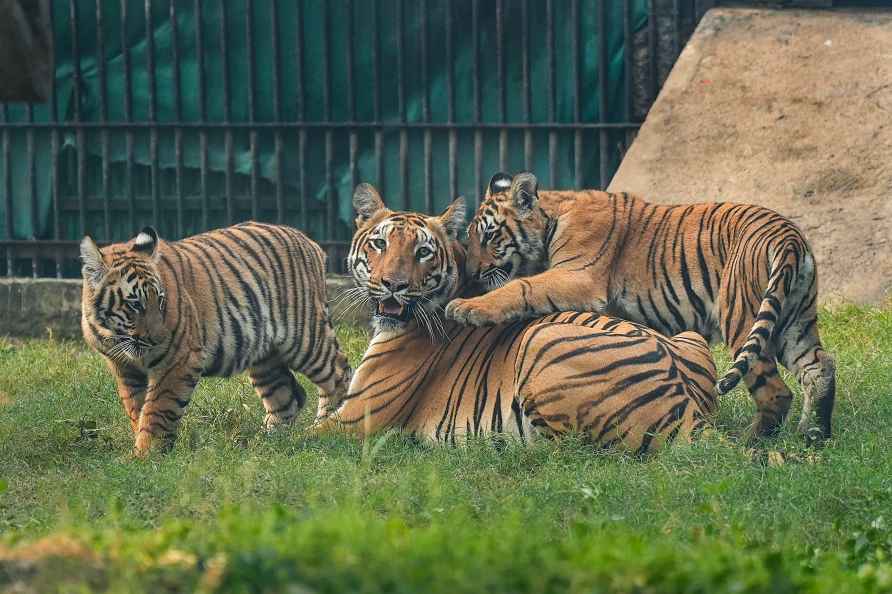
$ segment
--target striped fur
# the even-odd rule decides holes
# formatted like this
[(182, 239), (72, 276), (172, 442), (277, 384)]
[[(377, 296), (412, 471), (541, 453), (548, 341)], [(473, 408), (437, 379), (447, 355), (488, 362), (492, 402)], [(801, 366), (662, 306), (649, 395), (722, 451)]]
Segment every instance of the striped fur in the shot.
[[(512, 177), (498, 173), (492, 180), (486, 197), (469, 227), (468, 271), (491, 292), (481, 297), (451, 302), (446, 316), (468, 324), (502, 323), (561, 311), (588, 310), (610, 313), (648, 325), (665, 334), (691, 330), (730, 346), (736, 357), (732, 368), (717, 384), (718, 393), (728, 392), (743, 378), (758, 407), (753, 433), (770, 434), (777, 430), (787, 414), (793, 396), (776, 371), (778, 360), (795, 374), (805, 390), (800, 431), (810, 436), (830, 437), (835, 390), (834, 360), (822, 349), (816, 322), (817, 277), (813, 255), (803, 234), (792, 222), (766, 207), (718, 202), (673, 206), (650, 204), (632, 195), (589, 191), (538, 192), (535, 176), (525, 173)], [(818, 428), (812, 429), (810, 417), (816, 403)]]
[[(358, 290), (357, 298), (370, 303), (375, 311), (375, 333), (353, 377), (347, 398), (337, 412), (316, 428), (320, 431), (342, 428), (363, 435), (393, 427), (434, 441), (455, 444), (470, 436), (508, 434), (523, 438), (580, 433), (599, 446), (619, 447), (642, 455), (678, 438), (689, 439), (716, 409), (712, 389), (716, 371), (706, 340), (691, 331), (669, 339), (639, 324), (589, 313), (560, 313), (539, 319), (477, 329), (441, 319), (442, 306), (462, 290), (463, 248), (455, 241), (456, 205), (439, 218), (387, 210), (376, 193), (367, 187), (357, 190), (358, 227), (348, 258)], [(405, 310), (382, 303), (396, 299)]]
[(305, 394), (291, 370), (303, 373), (321, 389), (318, 416), (325, 416), (345, 394), (351, 371), (336, 339), (327, 311), (324, 273), (325, 255), (319, 247), (299, 231), (287, 227), (249, 222), (172, 242), (161, 241), (152, 228), (145, 228), (134, 240), (99, 249), (89, 236), (81, 244), (84, 280), (81, 329), (88, 344), (102, 354), (116, 379), (118, 392), (135, 434), (137, 453), (145, 453), (157, 439), (170, 445), (200, 376), (229, 376), (246, 370), (266, 410), (265, 426), (290, 423), (304, 404)]

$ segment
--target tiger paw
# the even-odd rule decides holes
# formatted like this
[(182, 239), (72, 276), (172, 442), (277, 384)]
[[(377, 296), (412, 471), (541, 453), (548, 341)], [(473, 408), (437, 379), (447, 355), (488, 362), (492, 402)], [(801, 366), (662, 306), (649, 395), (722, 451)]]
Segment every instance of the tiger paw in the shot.
[(502, 312), (492, 311), (483, 303), (476, 299), (454, 299), (445, 307), (445, 313), (446, 317), (462, 324), (475, 326), (479, 326), (495, 324), (505, 321), (505, 317)]
[(169, 453), (173, 448), (175, 440), (175, 435), (170, 435), (154, 436), (146, 430), (141, 430), (137, 435), (134, 447), (132, 454), (134, 458), (146, 458), (150, 456), (152, 452)]
[(334, 415), (329, 415), (323, 418), (317, 417), (312, 424), (306, 431), (307, 436), (316, 438), (332, 432), (338, 430), (340, 426)]

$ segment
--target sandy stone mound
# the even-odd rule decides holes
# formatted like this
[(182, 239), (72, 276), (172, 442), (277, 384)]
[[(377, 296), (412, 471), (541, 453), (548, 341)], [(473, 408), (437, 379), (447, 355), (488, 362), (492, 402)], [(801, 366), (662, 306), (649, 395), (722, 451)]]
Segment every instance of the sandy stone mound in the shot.
[(704, 18), (676, 64), (609, 188), (613, 191), (632, 191), (656, 202), (728, 201), (757, 203), (781, 212), (796, 222), (807, 235), (817, 256), (821, 300), (881, 303), (892, 297), (892, 11), (825, 11), (746, 9), (713, 9)]

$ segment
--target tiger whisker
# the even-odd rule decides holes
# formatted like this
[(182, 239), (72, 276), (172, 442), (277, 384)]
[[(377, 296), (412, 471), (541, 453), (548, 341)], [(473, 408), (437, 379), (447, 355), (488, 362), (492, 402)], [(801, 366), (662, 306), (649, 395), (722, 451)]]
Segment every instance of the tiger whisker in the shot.
[(444, 339), (449, 340), (440, 312), (444, 309), (429, 299), (425, 299), (433, 308), (433, 310), (427, 312), (437, 327), (439, 333)]
[(415, 317), (416, 321), (423, 325), (429, 337), (432, 341), (434, 340), (433, 331), (430, 325), (430, 322), (427, 316), (427, 314), (424, 308), (415, 308), (413, 312), (413, 316)]
[(360, 295), (352, 296), (341, 311), (341, 313), (348, 311), (360, 304), (369, 300), (369, 296), (361, 294)]
[(334, 316), (336, 320), (340, 320), (358, 308), (369, 304), (371, 298), (367, 295), (361, 294), (357, 296), (340, 311)]
[(436, 325), (437, 334), (450, 343), (451, 341), (445, 328), (440, 312), (444, 312), (443, 308), (435, 303), (431, 299), (421, 296), (418, 299), (422, 299), (427, 303), (424, 303), (434, 309), (430, 310), (425, 309), (425, 314), (430, 317), (432, 324)]
[(349, 300), (353, 298), (362, 294), (366, 290), (362, 287), (356, 286), (345, 291), (339, 296), (333, 299), (329, 300), (330, 307), (332, 308), (336, 307), (346, 300)]
[(440, 333), (439, 327), (431, 316), (431, 312), (422, 307), (415, 310), (422, 312), (427, 330), (432, 343), (437, 342), (437, 338)]

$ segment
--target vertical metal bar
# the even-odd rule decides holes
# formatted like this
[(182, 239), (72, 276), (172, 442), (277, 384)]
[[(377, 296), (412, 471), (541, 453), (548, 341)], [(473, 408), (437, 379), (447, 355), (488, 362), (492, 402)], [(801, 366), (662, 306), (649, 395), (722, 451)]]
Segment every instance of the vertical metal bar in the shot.
[[(10, 146), (9, 129), (4, 127), (2, 139), (3, 169), (4, 173), (3, 186), (3, 191), (5, 202), (5, 235), (7, 240), (13, 239), (13, 205), (10, 152)], [(12, 246), (6, 249), (7, 272), (7, 276), (14, 277), (14, 258)], [(8, 121), (8, 106), (3, 102), (1, 114), (3, 123)]]
[(232, 130), (229, 125), (231, 121), (231, 102), (229, 66), (228, 19), (227, 0), (218, 0), (221, 13), (220, 28), (220, 37), (223, 73), (223, 108), (225, 131), (225, 212), (226, 224), (233, 224), (235, 220), (235, 209), (232, 184), (233, 180), (233, 141)]
[[(379, 5), (379, 0), (372, 0), (372, 25), (374, 29), (372, 49), (372, 64), (374, 79), (373, 106), (376, 123), (381, 121), (381, 9)], [(378, 189), (382, 195), (387, 195), (384, 173), (384, 132), (379, 128), (375, 128), (375, 157), (376, 169), (375, 176)]]
[[(40, 222), (39, 217), (39, 209), (36, 182), (36, 151), (34, 129), (30, 127), (27, 132), (27, 141), (28, 185), (30, 200), (30, 211), (32, 223), (32, 239), (36, 241), (39, 237)], [(35, 279), (38, 275), (39, 264), (36, 250), (32, 256), (32, 275)], [(28, 122), (33, 124), (34, 118), (33, 103), (27, 103), (27, 110)]]
[[(303, 0), (297, 0), (296, 5), (296, 15), (297, 21), (295, 29), (296, 58), (297, 110), (297, 116), (300, 121), (304, 121), (305, 117), (304, 74), (305, 70), (303, 42), (304, 38), (303, 29)], [(300, 178), (299, 186), (300, 214), (300, 222), (301, 228), (307, 231), (309, 222), (307, 196), (308, 189), (305, 157), (306, 155), (307, 133), (306, 128), (300, 128), (298, 138), (299, 142), (298, 155)]]
[[(130, 54), (127, 37), (127, 25), (129, 0), (120, 0), (121, 13), (120, 36), (124, 68), (124, 89), (125, 95), (124, 108), (126, 121), (131, 123), (133, 116), (132, 76)], [(128, 202), (129, 227), (132, 232), (136, 227), (136, 203), (133, 185), (134, 151), (134, 136), (132, 130), (128, 128), (126, 132), (126, 161), (125, 192)]]
[[(248, 91), (248, 117), (251, 124), (255, 123), (256, 113), (256, 87), (254, 33), (254, 0), (246, 0), (246, 16), (245, 20), (249, 86)], [(253, 126), (249, 132), (249, 156), (251, 164), (250, 184), (251, 218), (256, 220), (260, 218), (260, 214), (258, 190), (258, 146), (257, 131)]]
[(628, 122), (634, 117), (633, 86), (633, 64), (634, 42), (632, 27), (632, 13), (631, 0), (623, 0), (623, 43), (624, 65), (624, 95), (626, 103), (626, 118)]
[[(336, 195), (334, 184), (333, 160), (334, 156), (333, 137), (333, 129), (327, 128), (325, 132), (325, 162), (326, 198), (325, 209), (326, 216), (325, 223), (325, 239), (330, 240), (335, 239), (336, 227)], [(331, 36), (332, 24), (331, 6), (326, 1), (322, 5), (324, 26), (323, 31), (322, 73), (323, 77), (323, 101), (324, 121), (330, 122), (332, 118), (331, 100), (332, 96), (332, 74), (331, 70), (332, 56)]]
[(674, 30), (673, 40), (674, 42), (674, 58), (677, 58), (681, 51), (682, 45), (682, 34), (680, 0), (672, 0), (672, 11)]
[[(274, 0), (270, 4), (272, 25), (271, 38), (273, 53), (273, 108), (274, 118), (277, 123), (282, 121), (281, 106), (281, 70), (282, 66), (281, 47), (279, 36), (279, 24), (278, 2)], [(274, 133), (275, 145), (275, 167), (276, 219), (277, 223), (284, 223), (286, 218), (286, 207), (284, 198), (283, 157), (284, 147), (281, 129), (276, 128)]]
[(336, 229), (336, 215), (337, 211), (335, 186), (334, 177), (334, 156), (333, 131), (329, 129), (325, 131), (325, 175), (327, 191), (325, 237), (329, 240), (335, 239)]
[(308, 190), (306, 166), (306, 156), (307, 134), (305, 129), (300, 129), (299, 136), (298, 158), (300, 174), (299, 190), (300, 196), (300, 225), (303, 230), (308, 231), (309, 229), (308, 225), (309, 221), (308, 214), (307, 194)]
[[(573, 62), (574, 80), (574, 122), (578, 123), (582, 121), (581, 103), (583, 67), (580, 46), (579, 0), (572, 0), (571, 7), (572, 14), (571, 18)], [(577, 189), (581, 189), (583, 184), (582, 173), (583, 161), (582, 156), (583, 146), (582, 131), (578, 128), (574, 134), (574, 184)], [(606, 3), (599, 0), (598, 5), (604, 7)]]
[[(347, 29), (346, 65), (347, 69), (346, 91), (347, 95), (349, 116), (351, 122), (356, 122), (356, 106), (354, 82), (354, 15), (353, 0), (347, 0), (347, 7), (348, 16)], [(349, 157), (350, 191), (354, 189), (358, 183), (357, 159), (358, 151), (358, 136), (355, 128), (351, 128), (349, 132)]]
[[(556, 123), (556, 102), (557, 98), (556, 81), (556, 59), (554, 25), (554, 12), (552, 0), (546, 0), (546, 40), (548, 51), (548, 87), (549, 93), (548, 110), (550, 123)], [(557, 134), (555, 130), (550, 130), (548, 134), (549, 142), (549, 183), (551, 188), (557, 188), (556, 152), (557, 154)]]
[[(428, 35), (427, 0), (420, 0), (420, 20), (419, 28), (421, 51), (422, 101), (422, 117), (427, 124), (431, 121), (430, 96), (428, 69), (429, 52), (428, 47)], [(433, 214), (432, 150), (432, 143), (431, 130), (427, 127), (424, 131), (424, 182), (425, 212)]]
[[(105, 61), (104, 22), (103, 5), (102, 0), (95, 0), (96, 17), (97, 49), (96, 62), (99, 80), (100, 121), (104, 123), (108, 121), (107, 96), (107, 79)], [(104, 232), (103, 237), (107, 240), (111, 240), (111, 220), (109, 179), (110, 181), (110, 159), (109, 134), (107, 129), (103, 129), (101, 133), (102, 185), (104, 218)], [(53, 152), (53, 163), (54, 169), (57, 154), (55, 148)], [(53, 107), (55, 111), (55, 101)]]
[[(482, 116), (481, 94), (480, 61), (479, 0), (472, 0), (472, 20), (473, 56), (473, 67), (474, 123), (480, 124)], [(474, 130), (475, 176), (475, 183), (474, 210), (480, 205), (480, 199), (485, 193), (482, 169), (483, 138), (481, 129), (477, 128)]]
[[(446, 78), (447, 100), (447, 121), (451, 126), (455, 121), (455, 100), (454, 77), (453, 19), (452, 2), (445, 2), (446, 18)], [(449, 163), (449, 201), (455, 199), (458, 195), (457, 147), (457, 133), (454, 128), (450, 128), (448, 141)]]
[[(506, 80), (505, 66), (504, 11), (503, 0), (496, 0), (496, 51), (498, 75), (499, 95), (499, 116), (503, 124), (507, 121)], [(507, 158), (508, 140), (507, 129), (503, 128), (499, 132), (499, 168), (503, 171), (507, 169)]]
[[(608, 66), (607, 13), (606, 3), (598, 2), (598, 52), (599, 62), (598, 71), (599, 93), (599, 122), (607, 122), (609, 118), (609, 111)], [(600, 145), (599, 149), (600, 171), (599, 181), (601, 189), (606, 189), (610, 178), (609, 163), (609, 138), (607, 129), (601, 128), (599, 132)]]
[[(379, 0), (372, 0), (373, 16), (373, 60), (373, 106), (374, 120), (379, 123), (381, 119), (381, 86), (380, 82), (381, 72), (381, 36)], [(386, 195), (383, 131), (378, 127), (374, 133), (375, 152), (376, 158), (376, 182), (382, 195)]]
[[(80, 55), (77, 7), (76, 0), (70, 0), (69, 7), (70, 28), (72, 39), (72, 55), (73, 71), (74, 101), (73, 110), (75, 122), (81, 122), (81, 107), (82, 101), (81, 90), (83, 82), (80, 66)], [(83, 129), (78, 128), (76, 132), (77, 162), (77, 187), (79, 214), (79, 230), (82, 235), (87, 233), (86, 223), (85, 169), (86, 167), (85, 142)], [(29, 120), (34, 118), (29, 104)], [(29, 131), (29, 143), (33, 143), (32, 132)], [(37, 221), (34, 219), (35, 229)]]
[[(200, 121), (203, 123), (207, 121), (206, 85), (204, 50), (204, 28), (203, 17), (204, 17), (202, 0), (194, 0), (194, 8), (196, 28), (196, 49), (198, 84), (198, 104)], [(209, 214), (209, 200), (207, 188), (208, 160), (208, 146), (206, 130), (202, 128), (199, 132), (200, 174), (201, 216), (201, 231), (206, 230), (210, 227)]]
[[(404, 48), (405, 20), (403, 0), (396, 0), (397, 6), (397, 71), (398, 105), (400, 116), (400, 121), (404, 123), (407, 121), (405, 94), (404, 67)], [(408, 159), (408, 132), (404, 127), (400, 132), (400, 173), (401, 185), (400, 192), (402, 205), (404, 210), (411, 210), (409, 188)]]
[(410, 197), (408, 189), (409, 185), (408, 160), (408, 136), (406, 130), (402, 129), (400, 133), (400, 142), (399, 151), (401, 188), (402, 202), (404, 210), (411, 210), (411, 206)]
[(374, 138), (375, 146), (374, 150), (376, 155), (376, 176), (378, 188), (382, 195), (386, 195), (386, 179), (384, 165), (384, 143), (382, 129), (376, 128)]
[[(347, 4), (348, 18), (347, 70), (347, 87), (350, 118), (352, 123), (356, 121), (356, 108), (354, 78), (354, 15), (353, 0), (348, 0)], [(359, 182), (357, 165), (358, 151), (358, 136), (355, 128), (351, 128), (349, 134), (349, 154), (350, 188), (351, 193)], [(343, 256), (339, 253), (330, 265), (333, 269), (336, 261), (339, 268), (341, 265)]]
[[(521, 38), (522, 48), (522, 76), (524, 120), (528, 123), (532, 123), (531, 94), (531, 77), (529, 43), (530, 35), (529, 0), (522, 0), (521, 4), (522, 16)], [(532, 130), (528, 128), (524, 130), (524, 168), (529, 172), (533, 167), (533, 153), (534, 147)]]
[[(177, 122), (182, 122), (182, 101), (179, 42), (178, 37), (178, 24), (176, 6), (176, 0), (170, 0), (169, 7), (169, 18), (172, 40), (171, 48), (173, 63), (173, 71), (174, 83), (173, 87), (175, 116)], [(174, 132), (176, 197), (177, 201), (176, 212), (176, 235), (179, 239), (185, 235), (184, 206), (184, 200), (182, 180), (183, 168), (182, 129), (177, 127)], [(201, 16), (196, 14), (196, 19)]]
[[(59, 173), (58, 158), (60, 147), (59, 130), (54, 128), (51, 133), (51, 152), (50, 167), (53, 220), (53, 238), (57, 240), (62, 238), (59, 186)], [(58, 105), (55, 78), (50, 87), (49, 103), (50, 109), (50, 116), (53, 122), (58, 122)], [(56, 277), (61, 279), (63, 262), (62, 256), (57, 254), (55, 259)], [(54, 23), (55, 12), (54, 7), (54, 2), (49, 2), (49, 22)], [(103, 76), (101, 85), (102, 101), (105, 102), (105, 85)], [(98, 29), (99, 33), (100, 48), (104, 47), (102, 40), (101, 24)], [(105, 142), (104, 158), (107, 159), (108, 152), (107, 147), (107, 142)], [(100, 58), (104, 58), (104, 51), (100, 51)], [(104, 102), (101, 107), (105, 107)], [(106, 200), (108, 195), (106, 191)]]
[[(156, 96), (157, 86), (154, 51), (155, 47), (154, 40), (154, 31), (152, 19), (152, 0), (145, 0), (145, 27), (147, 41), (146, 54), (146, 63), (149, 85), (149, 120), (153, 123), (157, 121), (157, 100)], [(152, 203), (153, 224), (160, 227), (161, 221), (159, 166), (158, 149), (158, 130), (153, 126), (149, 133), (150, 175), (150, 183)]]

